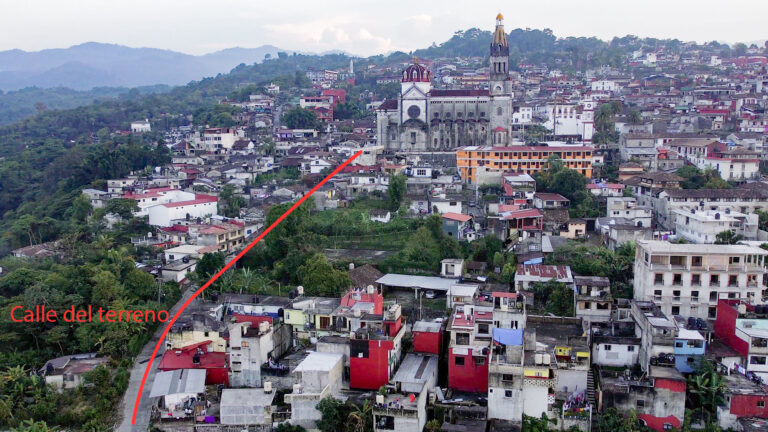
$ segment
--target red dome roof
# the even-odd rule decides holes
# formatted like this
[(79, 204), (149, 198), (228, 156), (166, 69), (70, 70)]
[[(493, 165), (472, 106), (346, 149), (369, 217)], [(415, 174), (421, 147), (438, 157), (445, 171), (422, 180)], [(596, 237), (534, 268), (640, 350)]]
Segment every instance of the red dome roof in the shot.
[(431, 72), (424, 66), (420, 65), (416, 59), (414, 59), (414, 63), (406, 68), (403, 73), (402, 82), (430, 82)]

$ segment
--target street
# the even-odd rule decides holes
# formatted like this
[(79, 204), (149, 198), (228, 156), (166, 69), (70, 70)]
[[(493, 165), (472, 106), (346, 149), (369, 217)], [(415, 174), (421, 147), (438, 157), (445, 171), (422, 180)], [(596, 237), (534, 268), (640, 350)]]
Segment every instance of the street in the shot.
[[(158, 356), (154, 361), (143, 390), (142, 396), (136, 418), (136, 424), (132, 426), (131, 421), (136, 398), (146, 366), (156, 344), (164, 330), (165, 324), (162, 324), (155, 332), (150, 340), (135, 359), (131, 373), (128, 389), (124, 395), (121, 405), (122, 409), (121, 423), (115, 430), (121, 432), (144, 432), (149, 430), (151, 410), (151, 402), (149, 396), (160, 359), (165, 351), (164, 343), (159, 349)], [(193, 294), (196, 287), (192, 287), (184, 292), (181, 299), (169, 311), (170, 318), (174, 315), (185, 301)]]

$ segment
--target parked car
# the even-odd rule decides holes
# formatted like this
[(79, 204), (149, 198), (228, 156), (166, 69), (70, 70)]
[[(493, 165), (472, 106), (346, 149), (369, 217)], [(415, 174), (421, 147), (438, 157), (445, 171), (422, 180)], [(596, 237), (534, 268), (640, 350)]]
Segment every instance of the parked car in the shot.
[(424, 294), (424, 296), (428, 299), (432, 299), (436, 298), (436, 294), (435, 291), (431, 290), (427, 290)]

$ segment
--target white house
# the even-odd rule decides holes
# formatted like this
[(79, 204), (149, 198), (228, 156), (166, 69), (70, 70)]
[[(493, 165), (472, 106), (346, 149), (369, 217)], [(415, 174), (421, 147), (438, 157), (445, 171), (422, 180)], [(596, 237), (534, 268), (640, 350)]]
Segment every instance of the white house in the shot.
[(193, 200), (168, 203), (157, 205), (149, 208), (149, 224), (155, 226), (160, 226), (165, 227), (173, 225), (173, 221), (178, 220), (189, 220), (217, 215), (218, 198), (214, 196), (196, 194)]
[(692, 208), (690, 209), (677, 209), (673, 210), (675, 222), (675, 231), (678, 236), (692, 243), (715, 243), (718, 234), (726, 231), (730, 231), (743, 237), (747, 240), (755, 239), (757, 235), (759, 217), (755, 214), (748, 215), (727, 209), (721, 211)]
[(135, 121), (131, 123), (131, 132), (134, 133), (141, 133), (150, 132), (151, 130), (151, 125), (147, 118), (146, 120), (140, 121)]

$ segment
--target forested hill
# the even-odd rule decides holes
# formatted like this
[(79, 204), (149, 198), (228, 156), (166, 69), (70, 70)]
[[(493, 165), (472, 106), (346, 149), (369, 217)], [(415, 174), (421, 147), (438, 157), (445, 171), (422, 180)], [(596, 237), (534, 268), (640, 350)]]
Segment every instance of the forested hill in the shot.
[[(304, 71), (307, 67), (340, 68), (348, 65), (349, 57), (334, 54), (322, 56), (287, 55), (252, 66), (240, 65), (227, 74), (194, 82), (164, 93), (123, 96), (116, 99), (67, 110), (47, 110), (34, 117), (0, 128), (0, 232), (4, 233), (0, 241), (0, 257), (10, 248), (24, 245), (8, 241), (11, 231), (29, 229), (29, 221), (22, 223), (18, 219), (25, 214), (34, 219), (41, 241), (58, 236), (58, 221), (67, 219), (71, 202), (81, 188), (95, 181), (127, 175), (130, 171), (169, 162), (169, 157), (164, 146), (156, 148), (151, 144), (161, 138), (162, 129), (188, 123), (187, 116), (195, 114), (196, 110), (214, 105), (237, 87), (246, 84), (264, 84), (276, 79), (285, 86), (294, 86), (296, 80), (305, 80)], [(149, 118), (157, 130), (141, 136), (110, 137), (110, 132), (129, 129), (130, 121)]]
[(133, 97), (144, 94), (169, 91), (171, 87), (164, 85), (155, 85), (146, 87), (131, 88), (123, 87), (98, 87), (85, 91), (74, 90), (66, 87), (46, 88), (30, 87), (15, 91), (0, 92), (0, 126), (13, 123), (40, 113), (45, 110), (53, 109), (57, 110), (74, 108), (116, 98), (122, 95)]
[[(651, 48), (662, 46), (673, 52), (679, 52), (682, 42), (678, 40), (663, 40), (651, 38), (640, 38), (633, 36), (617, 37), (608, 42), (592, 37), (577, 37), (557, 38), (550, 29), (518, 29), (512, 30), (507, 36), (510, 48), (511, 66), (515, 67), (521, 62), (563, 67), (571, 66), (577, 69), (604, 65), (619, 66), (624, 56), (640, 48)], [(458, 31), (447, 41), (439, 45), (435, 44), (428, 48), (415, 51), (414, 55), (427, 58), (448, 57), (487, 57), (488, 47), (493, 32), (473, 28), (465, 31)]]

